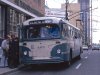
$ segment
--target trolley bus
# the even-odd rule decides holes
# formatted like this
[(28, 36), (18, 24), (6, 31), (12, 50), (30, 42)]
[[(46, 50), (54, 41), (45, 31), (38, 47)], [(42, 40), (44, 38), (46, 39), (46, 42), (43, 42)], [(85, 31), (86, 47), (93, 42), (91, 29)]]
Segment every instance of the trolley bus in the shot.
[(23, 23), (19, 30), (19, 34), (20, 40), (19, 44), (20, 46), (19, 54), (20, 62), (23, 64), (39, 64), (54, 63), (58, 63), (69, 62), (69, 64), (71, 60), (76, 57), (80, 58), (80, 57), (82, 50), (82, 40), (80, 32), (80, 29), (71, 24), (67, 21), (63, 19), (54, 17), (38, 17), (36, 18), (30, 19), (24, 22)]

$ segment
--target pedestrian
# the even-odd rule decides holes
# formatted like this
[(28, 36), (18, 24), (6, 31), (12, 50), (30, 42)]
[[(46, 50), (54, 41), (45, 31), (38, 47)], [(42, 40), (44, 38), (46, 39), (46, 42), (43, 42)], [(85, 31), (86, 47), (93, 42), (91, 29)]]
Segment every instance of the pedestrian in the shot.
[(14, 47), (15, 49), (14, 48), (15, 54), (15, 66), (16, 68), (19, 64), (19, 41), (18, 37), (15, 37), (14, 41), (15, 43), (14, 42)]
[(18, 42), (19, 44), (17, 37), (16, 39), (15, 35), (11, 35), (11, 39), (9, 43), (9, 47), (8, 56), (8, 67), (11, 68), (16, 68), (18, 66), (19, 62), (19, 54), (18, 50), (19, 52), (19, 47)]
[(2, 40), (1, 47), (3, 51), (4, 59), (4, 66), (5, 68), (6, 64), (8, 57), (9, 45), (10, 36), (8, 34), (3, 41)]

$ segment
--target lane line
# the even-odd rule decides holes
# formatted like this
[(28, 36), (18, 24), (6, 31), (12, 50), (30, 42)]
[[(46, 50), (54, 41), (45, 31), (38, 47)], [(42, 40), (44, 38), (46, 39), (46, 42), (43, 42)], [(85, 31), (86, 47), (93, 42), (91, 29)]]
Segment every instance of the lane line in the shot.
[(83, 63), (81, 63), (77, 65), (76, 68), (77, 69), (79, 69), (82, 64)]
[(84, 58), (87, 59), (89, 57), (87, 56)]
[(91, 54), (91, 52), (88, 52), (88, 54)]

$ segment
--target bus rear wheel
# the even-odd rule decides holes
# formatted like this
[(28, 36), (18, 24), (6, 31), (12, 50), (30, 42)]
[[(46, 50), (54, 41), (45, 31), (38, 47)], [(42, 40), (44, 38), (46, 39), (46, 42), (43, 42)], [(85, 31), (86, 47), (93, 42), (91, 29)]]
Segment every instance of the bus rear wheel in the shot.
[(77, 59), (79, 59), (80, 61), (81, 57), (80, 54), (79, 56), (78, 54)]
[(70, 52), (68, 64), (71, 65), (72, 63), (72, 49), (70, 49)]

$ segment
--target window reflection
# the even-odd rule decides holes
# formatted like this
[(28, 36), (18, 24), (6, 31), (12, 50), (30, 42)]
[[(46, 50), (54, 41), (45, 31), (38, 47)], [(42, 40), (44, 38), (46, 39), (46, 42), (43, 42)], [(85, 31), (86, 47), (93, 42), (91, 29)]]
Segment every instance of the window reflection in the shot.
[(24, 33), (23, 31), (24, 34), (23, 35), (24, 39), (29, 39), (40, 38), (38, 39), (43, 38), (56, 38), (60, 37), (60, 30), (58, 25), (36, 25), (32, 26), (33, 25), (29, 26), (28, 26), (24, 28)]

